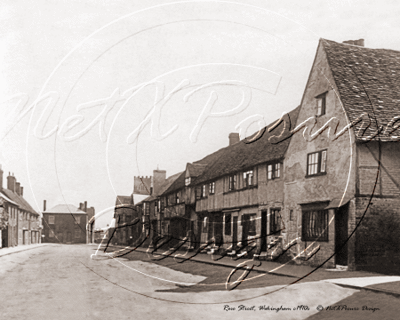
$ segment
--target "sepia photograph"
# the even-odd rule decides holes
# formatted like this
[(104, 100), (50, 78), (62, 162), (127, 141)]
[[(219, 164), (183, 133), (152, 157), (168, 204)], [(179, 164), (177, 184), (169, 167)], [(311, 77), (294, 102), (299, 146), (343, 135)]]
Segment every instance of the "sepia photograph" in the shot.
[(281, 1), (252, 0), (2, 0), (0, 8), (0, 319), (289, 319), (398, 319), (400, 298), (400, 7), (396, 1), (325, 0)]

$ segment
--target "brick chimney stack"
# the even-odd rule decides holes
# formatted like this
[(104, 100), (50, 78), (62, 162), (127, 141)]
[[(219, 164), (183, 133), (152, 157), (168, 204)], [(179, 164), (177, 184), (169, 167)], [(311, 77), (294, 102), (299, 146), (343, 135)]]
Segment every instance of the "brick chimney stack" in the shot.
[(84, 204), (84, 210), (83, 211), (87, 212), (87, 201), (85, 201)]
[(240, 140), (240, 138), (239, 133), (230, 133), (229, 136), (229, 146), (230, 146), (239, 142)]
[(163, 183), (165, 182), (166, 178), (166, 171), (157, 169), (158, 170), (153, 170), (153, 190), (153, 194), (158, 195), (161, 190), (160, 189)]
[(43, 200), (43, 210), (45, 213), (46, 209), (46, 200)]
[(17, 182), (15, 184), (15, 192), (18, 194), (16, 195), (20, 195), (20, 184), (21, 183)]
[(16, 191), (16, 186), (15, 184), (16, 180), (13, 174), (11, 176), (9, 171), (9, 176), (7, 178), (7, 189), (8, 189), (14, 192)]

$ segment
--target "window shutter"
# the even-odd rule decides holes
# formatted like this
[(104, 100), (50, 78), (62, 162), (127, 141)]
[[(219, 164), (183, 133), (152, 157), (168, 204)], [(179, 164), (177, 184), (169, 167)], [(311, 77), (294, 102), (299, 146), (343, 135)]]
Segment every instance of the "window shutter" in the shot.
[(321, 172), (325, 172), (326, 170), (326, 155), (327, 151), (325, 150), (326, 151), (322, 151), (321, 158)]

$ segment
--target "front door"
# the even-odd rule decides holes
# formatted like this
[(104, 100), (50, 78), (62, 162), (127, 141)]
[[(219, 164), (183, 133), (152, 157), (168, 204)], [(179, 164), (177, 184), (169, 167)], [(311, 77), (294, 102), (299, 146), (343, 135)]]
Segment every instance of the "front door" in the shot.
[(2, 247), (8, 247), (8, 228), (6, 228), (1, 231), (2, 243)]
[(184, 219), (180, 218), (174, 218), (176, 219), (171, 219), (170, 228), (170, 235), (172, 236), (172, 240), (168, 243), (170, 247), (175, 247), (181, 240), (185, 238), (186, 234), (186, 222)]
[(261, 251), (267, 251), (267, 211), (262, 211), (261, 220)]
[(213, 232), (216, 243), (217, 246), (221, 246), (223, 243), (223, 214), (221, 213), (219, 214), (215, 214), (214, 218), (214, 222), (213, 224), (214, 228), (214, 232)]
[(346, 266), (348, 265), (348, 209), (349, 205), (347, 204), (337, 209), (336, 208), (335, 221), (335, 244), (336, 264)]
[(237, 245), (238, 239), (237, 235), (238, 233), (238, 218), (239, 217), (235, 216), (233, 218), (233, 229), (232, 242), (234, 249)]
[(71, 243), (72, 241), (72, 236), (71, 232), (68, 232), (67, 235), (67, 240), (66, 241), (67, 243)]
[(243, 247), (247, 246), (248, 241), (249, 223), (249, 215), (245, 214), (243, 214), (241, 220), (242, 218), (242, 245)]

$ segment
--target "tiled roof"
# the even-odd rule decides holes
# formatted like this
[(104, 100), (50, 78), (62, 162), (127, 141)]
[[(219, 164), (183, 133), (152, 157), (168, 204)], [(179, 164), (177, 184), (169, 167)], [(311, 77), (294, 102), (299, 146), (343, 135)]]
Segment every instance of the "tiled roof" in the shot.
[(87, 214), (87, 213), (79, 209), (75, 206), (71, 204), (59, 204), (50, 209), (45, 211), (45, 213), (58, 214)]
[[(188, 163), (187, 165), (187, 169), (189, 172), (190, 177), (197, 177), (202, 174), (205, 169), (207, 165), (207, 163), (204, 163), (199, 162), (195, 163)], [(201, 161), (204, 159), (200, 160)]]
[(179, 172), (167, 178), (163, 185), (161, 186), (159, 194), (163, 194), (180, 176), (182, 173), (183, 172)]
[[(366, 137), (371, 135), (376, 132), (377, 128), (382, 125), (384, 129), (394, 116), (400, 116), (400, 52), (386, 49), (373, 49), (321, 39), (321, 42), (325, 50), (332, 73), (342, 102), (350, 120), (353, 121), (364, 113), (368, 113), (371, 119), (370, 125), (366, 130), (363, 136)], [(400, 135), (400, 130), (397, 130), (390, 135)], [(356, 131), (361, 127), (361, 121), (355, 127)], [(380, 135), (382, 142), (389, 139)]]
[(116, 206), (120, 205), (129, 204), (133, 204), (133, 201), (132, 196), (127, 196), (117, 195), (116, 200)]
[(0, 197), (4, 199), (5, 201), (13, 204), (18, 206), (18, 203), (17, 203), (13, 201), (4, 194), (0, 192)]
[(18, 204), (19, 207), (23, 210), (36, 214), (38, 214), (31, 206), (23, 197), (24, 196), (20, 196), (16, 193), (8, 189), (3, 188), (2, 191), (3, 194), (9, 198), (14, 202)]
[(181, 189), (185, 187), (185, 171), (179, 173), (177, 179), (175, 179), (173, 183), (162, 193), (160, 194), (167, 194)]
[[(200, 178), (207, 168), (219, 158), (228, 147), (224, 147), (206, 156), (200, 160), (187, 164), (187, 167), (189, 167), (190, 174), (193, 178), (191, 184), (196, 183), (197, 178)], [(166, 194), (174, 192), (181, 189), (185, 187), (185, 171), (180, 173), (178, 178), (171, 184), (169, 188), (161, 194)], [(192, 169), (194, 173), (192, 176)]]
[[(298, 113), (300, 108), (298, 107), (290, 112), (289, 111), (290, 128), (286, 128), (285, 133), (280, 139), (280, 143), (273, 143), (268, 139), (274, 135), (279, 135), (283, 130), (285, 124), (282, 122), (273, 130), (271, 132), (265, 131), (260, 138), (250, 143), (245, 143), (257, 135), (257, 133), (247, 139), (228, 147), (224, 148), (216, 161), (210, 163), (204, 171), (203, 175), (196, 179), (195, 183), (197, 184), (212, 180), (222, 176), (240, 171), (245, 169), (249, 169), (256, 165), (283, 158), (289, 144), (291, 135), (289, 131), (294, 128), (297, 120)], [(271, 128), (275, 121), (265, 128)]]

